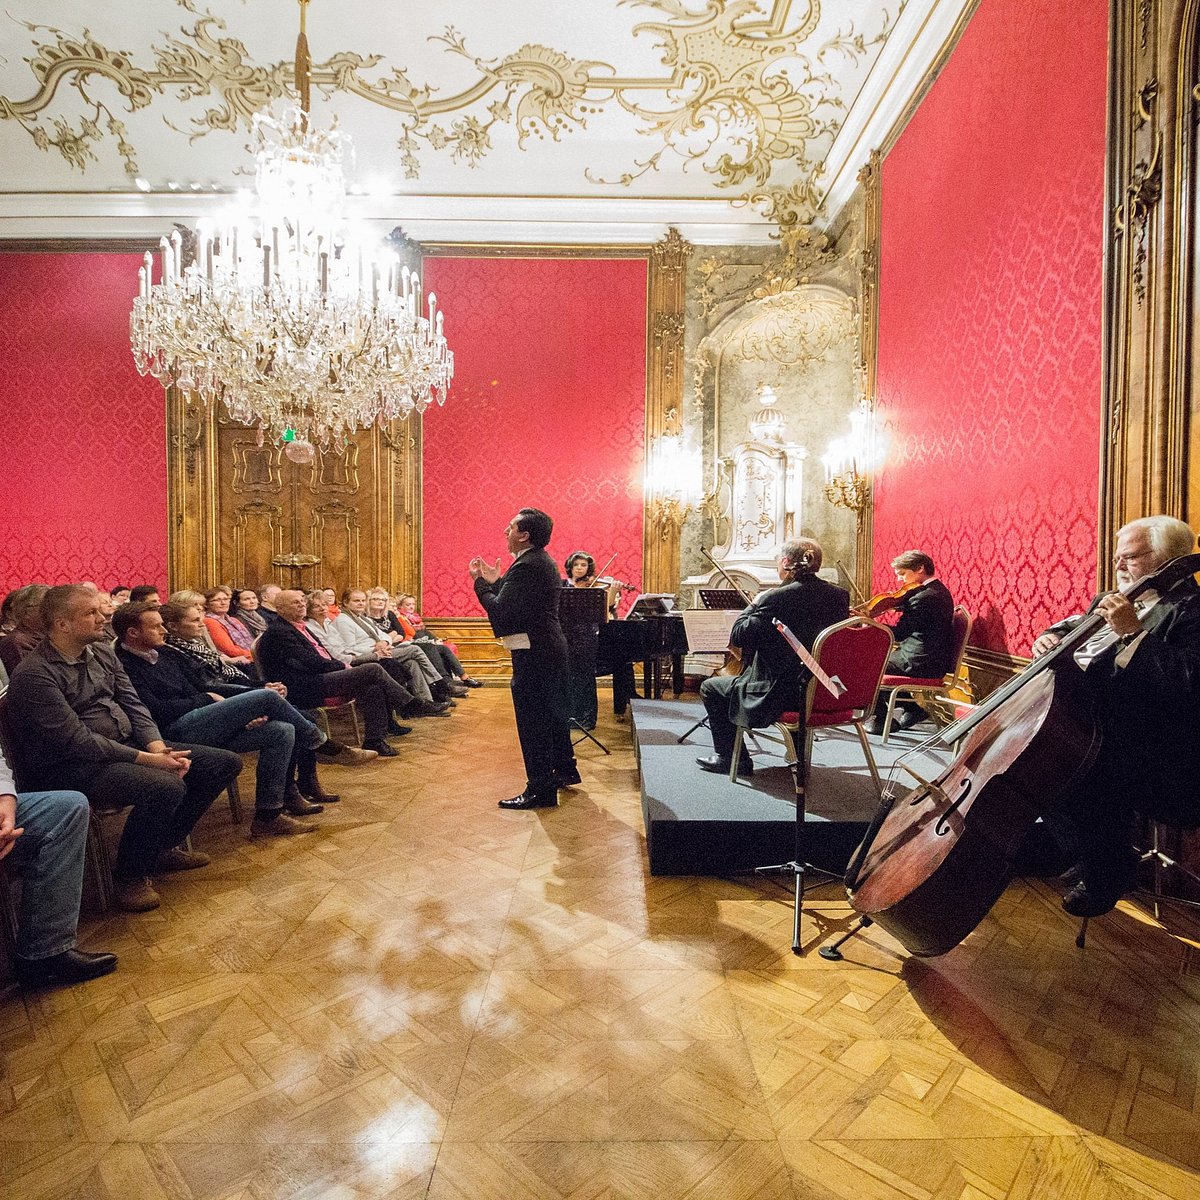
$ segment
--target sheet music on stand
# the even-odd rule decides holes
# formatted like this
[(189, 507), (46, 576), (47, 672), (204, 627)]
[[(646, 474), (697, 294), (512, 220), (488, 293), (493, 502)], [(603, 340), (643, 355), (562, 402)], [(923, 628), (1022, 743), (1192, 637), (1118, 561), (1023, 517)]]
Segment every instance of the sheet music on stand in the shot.
[(676, 598), (674, 594), (660, 593), (641, 593), (637, 597), (627, 617), (634, 618), (664, 615), (674, 610)]
[(559, 604), (559, 620), (576, 624), (604, 624), (608, 617), (607, 592), (603, 587), (585, 588), (562, 588)]
[(743, 610), (746, 606), (746, 602), (738, 591), (731, 589), (708, 589), (702, 588), (697, 591), (704, 610)]
[(729, 647), (732, 627), (741, 612), (729, 609), (688, 609), (681, 612), (690, 653), (710, 653), (723, 654)]

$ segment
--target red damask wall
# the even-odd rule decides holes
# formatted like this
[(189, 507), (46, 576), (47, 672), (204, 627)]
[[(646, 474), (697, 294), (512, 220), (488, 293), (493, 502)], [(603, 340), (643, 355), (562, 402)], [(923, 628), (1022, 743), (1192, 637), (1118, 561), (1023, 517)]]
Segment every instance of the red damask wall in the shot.
[(427, 258), (424, 285), (437, 293), (447, 312), (446, 334), (455, 354), (455, 378), (445, 408), (428, 412), (424, 421), (424, 615), (438, 617), (482, 616), (465, 568), (477, 553), (493, 561), (504, 552), (503, 529), (520, 506), (547, 510), (556, 523), (549, 550), (560, 563), (572, 550), (585, 549), (601, 564), (616, 552), (613, 572), (625, 581), (640, 582), (642, 565), (642, 469), (644, 456), (645, 366), (647, 265), (643, 259)]
[(166, 585), (167, 518), (164, 393), (158, 382), (138, 377), (129, 348), (128, 317), (137, 282), (138, 255), (84, 253), (78, 254), (0, 254), (0, 419), (3, 428), (0, 455), (0, 592), (31, 581), (58, 583), (90, 579), (106, 589), (118, 582)]
[(1088, 602), (1095, 584), (1101, 387), (1101, 290), (1108, 4), (1103, 0), (982, 0), (952, 58), (883, 164), (878, 403), (890, 451), (876, 489), (874, 573), (877, 585), (892, 579), (888, 561), (904, 548), (926, 549), (953, 593), (975, 613), (975, 645), (1026, 656), (1036, 631)]

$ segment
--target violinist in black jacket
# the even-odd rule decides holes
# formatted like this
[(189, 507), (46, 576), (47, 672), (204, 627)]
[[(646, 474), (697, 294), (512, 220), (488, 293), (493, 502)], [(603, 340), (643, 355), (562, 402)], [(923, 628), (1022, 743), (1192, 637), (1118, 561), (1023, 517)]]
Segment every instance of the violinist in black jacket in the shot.
[[(948, 588), (937, 578), (933, 560), (922, 551), (910, 550), (896, 557), (891, 564), (899, 584), (909, 588), (895, 605), (900, 617), (893, 627), (895, 645), (884, 670), (890, 675), (901, 675), (916, 679), (941, 678), (953, 668), (955, 653), (953, 629), (954, 600)], [(908, 728), (925, 718), (925, 711), (914, 702), (902, 701), (897, 706), (894, 720), (897, 727)], [(888, 702), (888, 692), (883, 692), (879, 697), (874, 715), (865, 727), (870, 734), (882, 733)]]
[[(762, 593), (738, 618), (731, 631), (731, 644), (742, 649), (744, 668), (740, 676), (714, 676), (701, 683), (701, 694), (708, 716), (715, 755), (696, 759), (703, 770), (725, 774), (730, 771), (736, 725), (752, 728), (768, 726), (787, 711), (800, 711), (802, 691), (809, 677), (808, 670), (772, 623), (776, 617), (810, 650), (820, 631), (849, 617), (849, 593), (817, 577), (822, 559), (821, 545), (809, 538), (784, 544), (776, 563), (782, 585)], [(750, 774), (754, 768), (749, 754), (743, 747), (738, 766), (739, 774)]]
[(493, 566), (478, 556), (468, 564), (475, 591), (496, 635), (504, 641), (512, 656), (512, 699), (527, 778), (525, 789), (519, 796), (498, 801), (501, 808), (526, 809), (557, 806), (557, 789), (580, 783), (570, 739), (567, 644), (558, 617), (561, 582), (556, 564), (546, 550), (554, 524), (549, 516), (538, 509), (522, 508), (505, 529), (508, 551), (515, 559), (502, 577), (499, 560)]
[[(1097, 916), (1109, 911), (1131, 883), (1138, 859), (1129, 842), (1134, 812), (1191, 829), (1200, 826), (1200, 802), (1197, 798), (1196, 775), (1200, 754), (1200, 590), (1190, 575), (1161, 596), (1149, 590), (1132, 602), (1120, 591), (1099, 595), (1088, 610), (1104, 617), (1105, 627), (1074, 651), (1075, 663), (1083, 668), (1084, 691), (1092, 699), (1102, 740), (1096, 760), (1073, 785), (1050, 821), (1080, 858), (1062, 906), (1076, 916)], [(1152, 574), (1172, 559), (1195, 552), (1196, 539), (1186, 523), (1165, 515), (1133, 520), (1117, 532), (1115, 561), (1117, 585), (1123, 589)], [(1052, 627), (1034, 641), (1035, 658), (1050, 650), (1084, 618), (1074, 616)]]

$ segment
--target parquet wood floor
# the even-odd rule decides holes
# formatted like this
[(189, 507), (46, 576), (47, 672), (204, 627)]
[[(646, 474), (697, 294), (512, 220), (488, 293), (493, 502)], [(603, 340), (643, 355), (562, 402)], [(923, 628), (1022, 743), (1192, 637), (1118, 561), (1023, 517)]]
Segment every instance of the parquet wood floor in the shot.
[[(522, 781), (507, 691), (489, 689), (462, 702), (452, 721), (419, 721), (400, 759), (353, 770), (322, 768), (326, 786), (343, 794), (312, 837), (250, 843), (218, 804), (199, 828), (197, 842), (215, 854), (210, 869), (163, 880), (160, 911), (84, 923), (84, 945), (119, 952), (119, 972), (81, 987), (0, 998), (0, 1192), (6, 1200), (68, 1196), (133, 1200), (432, 1197), (831, 1200), (994, 1200), (1200, 1196), (1200, 977), (1192, 947), (1126, 907), (1094, 927), (1082, 953), (1050, 887), (1018, 882), (965, 945), (933, 963), (906, 959), (882, 933), (857, 941), (843, 965), (790, 955), (790, 897), (768, 882), (648, 877), (629, 731), (607, 719), (599, 731), (615, 752), (582, 751), (583, 782), (557, 810), (507, 814), (494, 805)], [(839, 886), (815, 892), (806, 931), (812, 948), (851, 920)]]

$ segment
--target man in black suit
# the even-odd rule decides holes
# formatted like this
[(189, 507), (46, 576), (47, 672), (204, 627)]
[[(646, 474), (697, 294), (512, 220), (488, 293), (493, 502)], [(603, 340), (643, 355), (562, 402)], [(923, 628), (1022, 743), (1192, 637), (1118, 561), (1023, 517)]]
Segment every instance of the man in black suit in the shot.
[(545, 549), (554, 526), (550, 517), (538, 509), (522, 508), (505, 529), (508, 550), (515, 560), (501, 577), (499, 560), (493, 565), (476, 556), (468, 566), (477, 596), (495, 633), (512, 652), (512, 698), (527, 777), (526, 787), (519, 796), (498, 801), (501, 808), (526, 809), (557, 806), (557, 789), (580, 783), (570, 739), (568, 688), (568, 649), (558, 618), (561, 581), (557, 566)]
[[(891, 565), (899, 585), (910, 588), (897, 603), (899, 618), (892, 630), (896, 642), (885, 668), (887, 674), (920, 679), (941, 678), (954, 668), (955, 651), (953, 629), (954, 600), (949, 590), (936, 575), (935, 564), (928, 554), (911, 549), (893, 559)], [(925, 712), (916, 702), (902, 701), (895, 707), (894, 724), (900, 729), (910, 728), (925, 718)], [(882, 734), (889, 696), (886, 692), (880, 695), (873, 718), (865, 725), (867, 733)]]
[[(735, 622), (731, 635), (731, 644), (742, 649), (743, 671), (739, 676), (714, 676), (702, 682), (701, 694), (708, 716), (715, 755), (696, 759), (703, 770), (726, 774), (730, 771), (736, 725), (752, 728), (768, 726), (787, 711), (802, 711), (801, 698), (810, 673), (772, 622), (779, 618), (808, 649), (823, 629), (849, 616), (849, 593), (817, 577), (822, 559), (821, 545), (808, 538), (784, 544), (776, 562), (782, 585), (760, 594)], [(754, 768), (749, 754), (743, 747), (738, 766), (738, 774), (750, 774)]]
[[(1093, 701), (1102, 742), (1095, 762), (1073, 785), (1051, 815), (1052, 826), (1078, 855), (1074, 886), (1065, 895), (1062, 907), (1075, 916), (1098, 916), (1110, 910), (1129, 885), (1138, 862), (1130, 842), (1133, 812), (1190, 829), (1200, 825), (1196, 780), (1200, 751), (1200, 590), (1190, 574), (1163, 595), (1145, 591), (1131, 602), (1121, 591), (1099, 595), (1088, 611), (1103, 616), (1106, 625), (1074, 651), (1075, 663), (1083, 668), (1084, 691)], [(1115, 561), (1117, 585), (1124, 591), (1175, 558), (1195, 552), (1196, 539), (1186, 523), (1165, 515), (1133, 520), (1117, 532)], [(1085, 618), (1076, 615), (1057, 624), (1034, 640), (1034, 657), (1044, 655)]]

